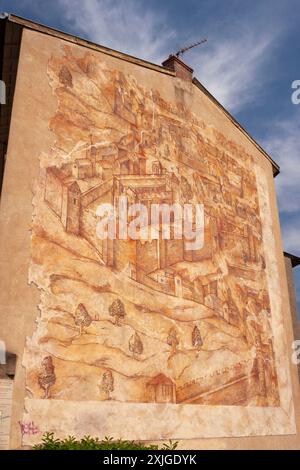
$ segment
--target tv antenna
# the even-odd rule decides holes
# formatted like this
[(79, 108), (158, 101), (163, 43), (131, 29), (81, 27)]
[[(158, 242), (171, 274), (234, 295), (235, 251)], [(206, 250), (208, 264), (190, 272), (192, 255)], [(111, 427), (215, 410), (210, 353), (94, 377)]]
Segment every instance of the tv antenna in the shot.
[(205, 38), (201, 40), (184, 47), (178, 50), (175, 54), (176, 57), (180, 57), (179, 56), (184, 54), (187, 51), (204, 43), (207, 42), (207, 39)]

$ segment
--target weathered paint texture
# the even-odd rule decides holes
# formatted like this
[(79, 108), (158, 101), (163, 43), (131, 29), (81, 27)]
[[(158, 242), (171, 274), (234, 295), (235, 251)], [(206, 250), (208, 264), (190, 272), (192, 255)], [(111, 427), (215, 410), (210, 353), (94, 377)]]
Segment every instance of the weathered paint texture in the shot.
[[(0, 247), (2, 283), (0, 328), (9, 351), (18, 355), (12, 403), (10, 447), (39, 443), (44, 432), (53, 430), (59, 438), (70, 434), (145, 440), (180, 439), (182, 447), (246, 448), (250, 439), (253, 447), (295, 447), (300, 444), (296, 431), (294, 407), (299, 399), (296, 370), (290, 376), (289, 342), (293, 341), (288, 319), (290, 314), (271, 164), (259, 150), (206, 94), (191, 82), (94, 50), (34, 31), (24, 30), (20, 55), (1, 208), (3, 218)], [(136, 241), (128, 240), (101, 241), (96, 235), (97, 207), (102, 203), (116, 203), (124, 195), (132, 202), (155, 203), (204, 204), (205, 216), (204, 247), (190, 252), (181, 239)]]
[[(40, 411), (62, 408), (58, 400), (72, 402), (72, 406), (84, 410), (92, 406), (96, 415), (119, 409), (122, 403), (165, 403), (183, 419), (203, 404), (218, 407), (218, 413), (235, 413), (233, 406), (248, 408), (247, 415), (251, 421), (251, 409), (274, 407), (280, 409), (280, 393), (273, 338), (271, 309), (266, 271), (261, 214), (253, 157), (216, 129), (207, 125), (183, 105), (164, 101), (158, 90), (142, 86), (133, 76), (110, 68), (91, 53), (75, 54), (67, 45), (61, 54), (50, 57), (48, 65), (49, 82), (59, 105), (49, 124), (55, 136), (55, 145), (40, 160), (40, 175), (34, 201), (30, 279), (41, 291), (40, 315), (35, 332), (27, 341), (23, 363), (26, 369), (26, 385), (30, 398)], [(205, 210), (204, 248), (188, 251), (183, 240), (136, 241), (128, 240), (101, 241), (96, 234), (96, 207), (105, 202), (117, 204), (121, 196), (126, 196), (131, 203), (203, 203)], [(232, 425), (229, 435), (243, 434), (241, 427)], [(270, 433), (270, 426), (261, 426), (260, 434)], [(29, 416), (35, 413), (35, 405), (28, 404)], [(153, 439), (157, 434), (158, 423), (154, 423)], [(162, 428), (171, 429), (171, 423), (167, 420)], [(147, 410), (146, 405), (134, 410)], [(227, 435), (226, 425), (221, 433)]]

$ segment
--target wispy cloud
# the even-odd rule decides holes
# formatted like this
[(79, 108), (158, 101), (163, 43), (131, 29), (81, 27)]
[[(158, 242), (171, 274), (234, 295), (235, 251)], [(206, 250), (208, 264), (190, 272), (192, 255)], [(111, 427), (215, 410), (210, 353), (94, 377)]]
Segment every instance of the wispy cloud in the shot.
[(208, 39), (207, 44), (202, 48), (193, 49), (192, 57), (194, 68), (199, 79), (220, 102), (232, 112), (237, 113), (251, 103), (255, 103), (266, 88), (266, 84), (273, 79), (270, 70), (276, 61), (276, 54), (289, 27), (288, 19), (274, 8), (279, 2), (274, 0), (271, 9), (268, 1), (256, 3), (255, 8), (237, 9), (231, 21), (220, 18), (216, 23), (212, 17), (206, 27)]
[(254, 101), (262, 89), (268, 79), (268, 75), (266, 71), (268, 59), (276, 43), (277, 35), (272, 32), (268, 33), (266, 32), (262, 33), (254, 27), (251, 32), (245, 32), (241, 34), (236, 33), (237, 37), (228, 39), (227, 36), (214, 38), (212, 46), (208, 45), (198, 53), (198, 57), (194, 57), (195, 71), (200, 80), (219, 101), (232, 112), (238, 112), (246, 105)]
[(169, 49), (170, 42), (175, 35), (173, 30), (167, 23), (163, 13), (150, 8), (143, 2), (135, 0), (118, 1), (112, 0), (59, 0), (59, 4), (67, 21), (71, 22), (78, 35), (83, 35), (93, 41), (112, 48), (155, 62), (159, 62), (164, 59)]
[(295, 218), (293, 222), (283, 223), (282, 225), (283, 233), (284, 249), (289, 252), (295, 254), (299, 256), (300, 254), (300, 239), (299, 235), (300, 231), (300, 225), (299, 214)]
[[(264, 146), (279, 164), (281, 168), (281, 173), (275, 178), (280, 213), (283, 242), (285, 250), (300, 256), (300, 162), (300, 105), (296, 106), (291, 104), (291, 112), (290, 116), (280, 121), (276, 121), (272, 123), (272, 129), (269, 133), (267, 138), (262, 142)], [(299, 299), (300, 297), (300, 272), (297, 277), (298, 283)]]
[[(287, 25), (284, 17), (276, 15), (266, 25), (260, 18), (265, 18), (264, 6), (258, 6), (255, 15), (222, 25), (216, 25), (210, 18), (202, 32), (209, 31), (209, 42), (204, 46), (189, 53), (183, 58), (194, 67), (196, 76), (226, 108), (235, 113), (245, 109), (249, 104), (257, 102), (260, 94), (270, 79), (270, 58), (286, 30)], [(159, 63), (165, 58), (178, 42), (175, 32), (175, 26), (169, 22), (163, 11), (140, 0), (119, 1), (115, 0), (57, 0), (64, 18), (78, 34), (104, 45)], [(276, 180), (281, 212), (289, 212), (298, 210), (300, 206), (300, 191), (297, 184), (300, 179), (300, 144), (298, 139), (300, 123), (296, 116), (285, 121), (273, 123), (268, 135), (263, 144), (281, 166), (281, 174)]]
[[(257, 4), (255, 11), (243, 16), (236, 15), (234, 21), (226, 22), (219, 18), (217, 24), (214, 18), (208, 17), (201, 27), (201, 33), (209, 32), (207, 44), (188, 53), (184, 59), (194, 67), (196, 76), (224, 106), (234, 113), (244, 110), (251, 103), (256, 103), (271, 77), (270, 70), (270, 62), (272, 55), (288, 28), (286, 18), (280, 9), (276, 12), (274, 5), (280, 6), (280, 2), (274, 1)], [(75, 32), (103, 45), (159, 63), (165, 58), (179, 40), (175, 33), (176, 28), (163, 9), (141, 0), (56, 0), (56, 7)], [(300, 131), (299, 109), (293, 109), (295, 115), (284, 121), (274, 122), (263, 144), (273, 157), (281, 166), (281, 174), (276, 180), (281, 213), (297, 211), (300, 207), (300, 143), (299, 139)], [(269, 22), (263, 20), (268, 12)]]
[[(240, 21), (233, 22), (225, 28), (216, 28), (212, 18), (202, 24), (202, 31), (210, 31), (209, 41), (203, 48), (196, 50), (188, 55), (185, 60), (193, 66), (197, 77), (221, 103), (231, 111), (236, 113), (249, 103), (254, 102), (265, 84), (270, 77), (267, 71), (269, 59), (280, 35), (281, 27), (275, 19), (267, 30), (256, 17)], [(65, 19), (77, 33), (106, 46), (158, 63), (165, 59), (168, 55), (180, 41), (176, 28), (164, 11), (163, 5), (159, 8), (140, 0), (57, 0)], [(193, 29), (191, 41), (195, 40)]]
[[(279, 200), (279, 207), (282, 213), (291, 213), (300, 211), (300, 121), (300, 105), (296, 106), (291, 104), (291, 115), (287, 118), (281, 121), (276, 121), (272, 123), (272, 129), (267, 138), (263, 141), (263, 145), (280, 165), (281, 169), (281, 173), (276, 179), (277, 193)], [(299, 250), (300, 248), (300, 235), (299, 237)]]

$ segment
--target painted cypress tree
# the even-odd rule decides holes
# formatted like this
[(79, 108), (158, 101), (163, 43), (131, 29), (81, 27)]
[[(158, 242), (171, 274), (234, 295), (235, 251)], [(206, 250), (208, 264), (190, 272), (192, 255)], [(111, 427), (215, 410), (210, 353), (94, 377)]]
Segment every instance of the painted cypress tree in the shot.
[(108, 370), (103, 373), (101, 382), (100, 387), (100, 389), (104, 392), (106, 401), (111, 399), (110, 393), (113, 391), (114, 391), (114, 378), (112, 372), (109, 370)]
[(195, 348), (199, 350), (203, 344), (203, 342), (199, 328), (196, 326), (195, 326), (192, 332), (192, 344)]
[(55, 384), (56, 380), (55, 369), (52, 358), (51, 356), (46, 356), (42, 361), (41, 366), (41, 370), (38, 376), (38, 381), (39, 385), (44, 391), (44, 398), (47, 398), (46, 399), (50, 397), (50, 388)]
[(188, 203), (193, 197), (193, 193), (192, 188), (190, 184), (187, 179), (183, 176), (181, 178), (181, 194), (182, 200), (184, 203)]
[(89, 314), (85, 306), (81, 303), (80, 303), (77, 308), (75, 312), (75, 325), (79, 327), (79, 331), (80, 335), (84, 332), (84, 328), (89, 326), (92, 322), (92, 318)]
[(132, 352), (134, 360), (135, 359), (136, 359), (142, 354), (143, 350), (143, 344), (139, 335), (135, 332), (131, 337), (129, 341), (129, 351)]
[(169, 331), (169, 333), (167, 339), (167, 344), (171, 346), (171, 354), (172, 354), (176, 353), (178, 345), (179, 345), (179, 340), (177, 331), (173, 326)]
[(119, 299), (117, 299), (113, 301), (109, 308), (109, 314), (115, 318), (115, 325), (120, 325), (120, 319), (122, 319), (124, 318), (126, 314), (125, 309), (123, 302)]

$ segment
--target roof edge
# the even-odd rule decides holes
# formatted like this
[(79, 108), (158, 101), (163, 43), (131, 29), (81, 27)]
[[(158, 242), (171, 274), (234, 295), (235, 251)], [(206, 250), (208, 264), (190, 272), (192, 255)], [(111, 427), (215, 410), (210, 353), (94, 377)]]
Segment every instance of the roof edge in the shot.
[(297, 256), (284, 251), (284, 256), (290, 259), (291, 261), (292, 266), (293, 268), (298, 266), (299, 264), (300, 266), (300, 257)]
[(280, 172), (280, 167), (272, 158), (256, 141), (231, 114), (202, 84), (196, 77), (194, 77), (192, 83), (202, 91), (223, 111), (233, 124), (237, 127), (239, 131), (243, 133), (252, 144), (268, 159), (272, 166), (273, 170), (273, 176), (276, 177)]
[[(167, 75), (175, 77), (177, 73), (161, 65), (158, 65), (146, 60), (100, 45), (93, 42), (42, 24), (27, 19), (11, 13), (4, 13), (0, 15), (0, 19), (12, 22), (27, 28), (41, 33), (50, 35), (81, 46), (101, 52), (108, 55), (158, 72)], [(214, 104), (218, 106), (230, 120), (247, 139), (268, 159), (272, 166), (273, 170), (273, 176), (276, 177), (280, 172), (280, 167), (271, 157), (251, 136), (231, 114), (201, 83), (195, 76), (191, 82), (204, 93)]]
[(131, 63), (148, 68), (167, 75), (175, 76), (176, 73), (162, 66), (153, 63), (144, 59), (141, 59), (131, 55), (112, 49), (82, 38), (45, 25), (19, 16), (11, 13), (5, 13), (5, 18), (9, 21), (23, 26), (29, 29), (53, 36), (78, 45), (89, 48)]

